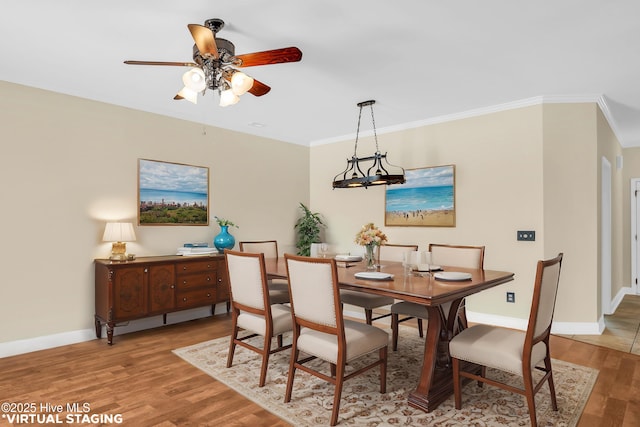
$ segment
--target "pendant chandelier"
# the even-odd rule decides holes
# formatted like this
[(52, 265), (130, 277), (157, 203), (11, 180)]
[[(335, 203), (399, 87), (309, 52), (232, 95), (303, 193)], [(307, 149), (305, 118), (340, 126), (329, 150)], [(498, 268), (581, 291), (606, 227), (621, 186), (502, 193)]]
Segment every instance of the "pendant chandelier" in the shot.
[[(402, 184), (406, 182), (403, 168), (398, 166), (391, 165), (387, 160), (387, 153), (381, 154), (379, 150), (374, 118), (373, 109), (374, 99), (356, 104), (360, 108), (353, 156), (347, 160), (347, 168), (342, 172), (334, 177), (333, 182), (333, 188), (353, 188), (383, 185)], [(374, 155), (366, 157), (357, 158), (357, 147), (361, 120), (362, 110), (365, 106), (371, 106), (371, 113), (376, 151)], [(387, 168), (399, 169), (396, 174), (390, 173)], [(366, 169), (366, 173), (362, 172)]]

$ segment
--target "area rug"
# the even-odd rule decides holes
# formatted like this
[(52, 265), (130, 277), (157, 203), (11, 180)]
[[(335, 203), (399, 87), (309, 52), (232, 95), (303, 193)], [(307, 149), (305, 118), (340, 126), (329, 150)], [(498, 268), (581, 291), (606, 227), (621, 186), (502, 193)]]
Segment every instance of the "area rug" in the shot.
[[(401, 327), (398, 352), (389, 351), (386, 394), (379, 394), (379, 369), (370, 370), (345, 382), (340, 406), (339, 425), (362, 426), (500, 426), (529, 426), (528, 408), (523, 396), (486, 385), (481, 388), (473, 381), (463, 388), (462, 410), (455, 410), (452, 396), (428, 414), (407, 405), (407, 397), (417, 384), (424, 346), (415, 329)], [(296, 372), (291, 402), (283, 403), (288, 372), (290, 353), (289, 349), (270, 356), (266, 386), (258, 388), (260, 356), (256, 353), (237, 346), (232, 368), (226, 368), (229, 336), (172, 351), (178, 356), (294, 426), (329, 425), (334, 391), (333, 386), (300, 370)], [(559, 411), (551, 410), (548, 388), (545, 384), (536, 396), (538, 426), (575, 426), (583, 410), (598, 374), (597, 370), (554, 359), (552, 363)], [(518, 385), (519, 377), (488, 369), (487, 376)], [(355, 362), (349, 369), (357, 369)]]

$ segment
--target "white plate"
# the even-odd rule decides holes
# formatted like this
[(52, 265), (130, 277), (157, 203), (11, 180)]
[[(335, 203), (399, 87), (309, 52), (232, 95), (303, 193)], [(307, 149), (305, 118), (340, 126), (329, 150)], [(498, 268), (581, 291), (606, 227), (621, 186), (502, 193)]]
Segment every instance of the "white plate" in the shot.
[(424, 272), (433, 271), (437, 271), (442, 270), (441, 266), (434, 265), (430, 265), (428, 270), (425, 266), (424, 268), (421, 266), (415, 269), (415, 271)]
[(438, 272), (433, 274), (436, 279), (451, 281), (462, 281), (471, 279), (472, 275), (470, 273), (462, 272)]
[(336, 261), (353, 262), (357, 262), (362, 261), (362, 257), (361, 256), (351, 255), (336, 255), (335, 258)]
[(355, 277), (360, 279), (375, 280), (386, 280), (391, 279), (394, 277), (392, 274), (380, 272), (359, 272), (354, 274)]

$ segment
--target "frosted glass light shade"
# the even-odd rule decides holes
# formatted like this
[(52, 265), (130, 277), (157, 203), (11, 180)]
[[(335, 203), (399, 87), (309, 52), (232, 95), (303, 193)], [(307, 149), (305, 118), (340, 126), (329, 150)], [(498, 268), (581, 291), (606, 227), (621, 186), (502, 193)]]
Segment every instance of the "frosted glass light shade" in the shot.
[(219, 105), (225, 107), (223, 106), (227, 106), (235, 104), (239, 101), (239, 97), (231, 90), (233, 89), (228, 89), (220, 92), (220, 101)]
[(200, 92), (206, 88), (206, 82), (205, 75), (202, 69), (198, 68), (192, 68), (184, 73), (182, 79), (185, 86), (189, 89), (195, 92)]
[(233, 93), (239, 96), (244, 94), (253, 86), (254, 82), (253, 78), (239, 71), (234, 73), (231, 79), (231, 86)]
[(187, 100), (195, 104), (197, 104), (197, 92), (194, 91), (185, 86), (183, 89), (178, 92), (178, 95)]

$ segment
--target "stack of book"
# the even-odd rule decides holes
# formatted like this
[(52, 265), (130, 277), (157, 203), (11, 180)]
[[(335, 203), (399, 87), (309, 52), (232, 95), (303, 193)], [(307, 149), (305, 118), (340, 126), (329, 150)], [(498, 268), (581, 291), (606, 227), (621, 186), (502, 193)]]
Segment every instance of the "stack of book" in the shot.
[(215, 248), (209, 247), (207, 243), (185, 243), (184, 246), (177, 249), (177, 255), (187, 256), (216, 254), (220, 252)]

